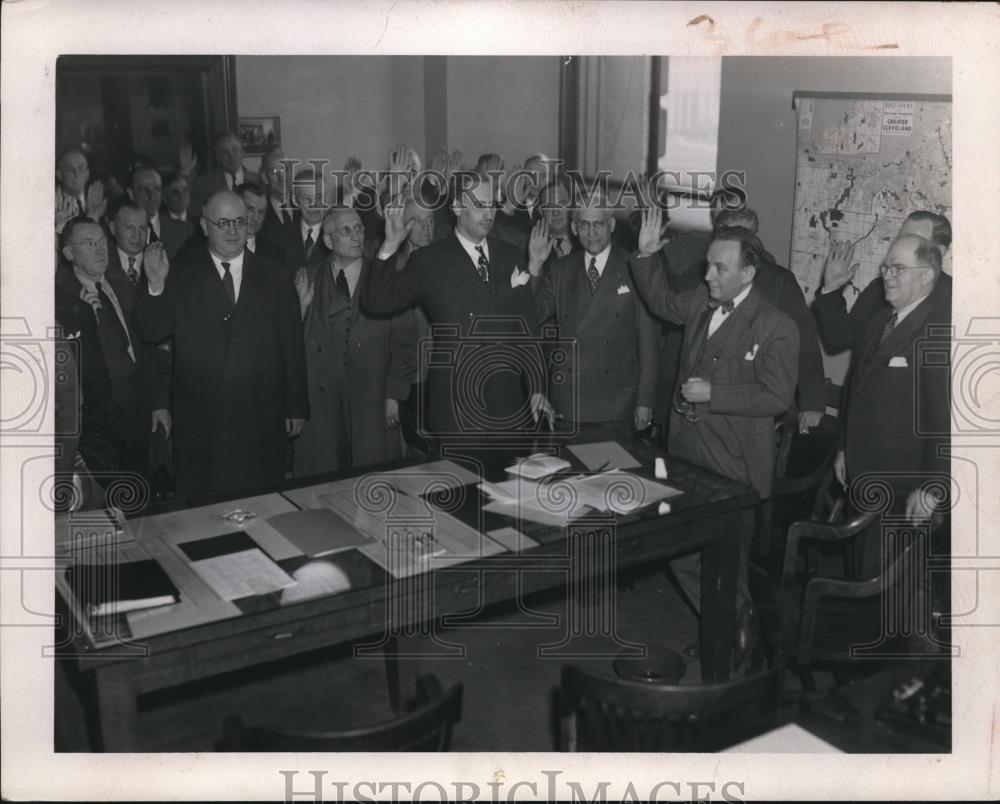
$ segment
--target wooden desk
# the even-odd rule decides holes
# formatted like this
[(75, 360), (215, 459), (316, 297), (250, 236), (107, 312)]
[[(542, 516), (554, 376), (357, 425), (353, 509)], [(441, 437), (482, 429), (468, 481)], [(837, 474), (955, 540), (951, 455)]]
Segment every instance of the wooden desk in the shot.
[[(84, 637), (68, 638), (58, 650), (82, 671), (93, 675), (102, 751), (138, 751), (136, 733), (137, 695), (329, 646), (368, 638), (373, 645), (390, 644), (401, 628), (449, 614), (471, 616), (485, 605), (540, 590), (575, 584), (570, 568), (593, 566), (572, 560), (586, 548), (586, 534), (609, 527), (605, 519), (563, 529), (521, 522), (518, 529), (538, 542), (538, 546), (520, 554), (506, 553), (476, 560), (445, 570), (397, 582), (355, 550), (345, 554), (353, 589), (343, 593), (257, 613), (246, 614), (145, 639), (142, 655), (122, 656), (120, 650), (94, 649)], [(621, 569), (699, 551), (702, 556), (701, 665), (704, 682), (726, 681), (729, 672), (740, 533), (759, 498), (752, 489), (669, 458), (669, 484), (685, 492), (671, 499), (671, 513), (660, 516), (655, 503), (632, 514), (616, 516), (611, 524), (616, 568)], [(479, 461), (486, 480), (499, 479), (512, 457), (511, 451), (465, 452), (465, 457)], [(653, 459), (664, 451), (648, 442), (617, 438), (644, 466), (636, 472), (652, 478)], [(404, 464), (396, 464), (286, 483), (280, 490), (313, 485), (319, 480), (358, 477)], [(581, 432), (576, 441), (607, 440), (608, 431)], [(179, 501), (165, 508), (177, 510), (188, 506)], [(433, 609), (426, 608), (428, 588), (432, 593)], [(459, 453), (442, 456), (462, 463)], [(536, 449), (552, 441), (548, 439), (532, 446)], [(573, 462), (573, 456), (564, 450), (562, 455)], [(257, 488), (240, 497), (263, 492)]]

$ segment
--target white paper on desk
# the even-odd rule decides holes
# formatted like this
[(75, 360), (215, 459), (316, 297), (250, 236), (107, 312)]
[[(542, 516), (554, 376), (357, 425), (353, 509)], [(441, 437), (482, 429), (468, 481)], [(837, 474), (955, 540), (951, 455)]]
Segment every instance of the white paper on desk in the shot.
[(254, 548), (191, 562), (191, 567), (214, 592), (221, 598), (228, 601), (276, 592), (295, 584), (292, 578), (259, 549)]
[(841, 750), (793, 723), (784, 725), (772, 731), (726, 749), (721, 753), (843, 753)]
[(412, 497), (418, 497), (430, 491), (440, 491), (477, 483), (480, 479), (478, 475), (452, 461), (440, 460), (433, 462), (406, 467), (378, 474), (386, 479), (397, 490)]
[(504, 552), (503, 546), (447, 513), (436, 509), (423, 500), (403, 494), (396, 496), (387, 510), (375, 512), (364, 509), (352, 492), (322, 496), (320, 501), (373, 541), (358, 550), (396, 578), (406, 577)]
[(651, 481), (632, 473), (620, 471), (611, 471), (582, 477), (573, 483), (581, 501), (600, 511), (610, 511), (623, 514), (632, 512), (655, 502), (682, 494), (680, 490), (663, 484)]
[(603, 468), (616, 469), (626, 469), (640, 467), (641, 463), (615, 441), (606, 441), (584, 444), (569, 445), (568, 449), (590, 470), (595, 471)]
[(519, 478), (492, 484), (485, 483), (480, 486), (492, 499), (482, 510), (551, 526), (562, 527), (570, 521), (585, 514), (589, 509), (574, 487), (580, 478), (566, 478), (548, 483), (540, 483)]

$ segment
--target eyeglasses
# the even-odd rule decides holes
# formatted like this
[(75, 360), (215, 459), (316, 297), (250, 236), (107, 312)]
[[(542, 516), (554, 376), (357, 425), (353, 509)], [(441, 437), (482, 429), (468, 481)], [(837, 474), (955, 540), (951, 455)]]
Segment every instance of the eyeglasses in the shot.
[(901, 271), (910, 270), (914, 270), (922, 268), (926, 268), (929, 266), (910, 266), (898, 264), (888, 265), (883, 263), (879, 267), (880, 276), (898, 276)]
[(336, 234), (343, 237), (348, 237), (352, 235), (363, 236), (365, 231), (363, 224), (358, 224), (353, 226), (346, 226), (340, 227), (336, 230)]
[(696, 423), (700, 421), (700, 417), (696, 414), (696, 407), (694, 403), (689, 402), (678, 396), (673, 403), (673, 410), (677, 413), (683, 415), (686, 420), (690, 423)]
[(247, 224), (247, 220), (243, 217), (233, 219), (221, 218), (216, 221), (206, 218), (207, 221), (223, 231), (238, 231), (246, 228)]

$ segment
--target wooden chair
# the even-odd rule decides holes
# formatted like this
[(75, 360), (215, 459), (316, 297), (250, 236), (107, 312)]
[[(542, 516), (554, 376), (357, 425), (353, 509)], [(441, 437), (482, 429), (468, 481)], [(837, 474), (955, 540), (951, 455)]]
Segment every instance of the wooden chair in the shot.
[(283, 731), (259, 727), (245, 728), (240, 716), (226, 718), (221, 746), (223, 751), (265, 752), (448, 751), (453, 727), (461, 718), (463, 684), (457, 683), (444, 693), (438, 680), (432, 674), (417, 679), (417, 704), (414, 710), (395, 719), (364, 727), (331, 732), (305, 732)]
[(779, 723), (779, 698), (780, 680), (777, 670), (727, 683), (698, 686), (666, 685), (627, 679), (574, 666), (565, 666), (562, 671), (560, 697), (562, 743), (560, 750), (575, 751), (660, 752), (714, 752), (738, 743), (776, 727)]

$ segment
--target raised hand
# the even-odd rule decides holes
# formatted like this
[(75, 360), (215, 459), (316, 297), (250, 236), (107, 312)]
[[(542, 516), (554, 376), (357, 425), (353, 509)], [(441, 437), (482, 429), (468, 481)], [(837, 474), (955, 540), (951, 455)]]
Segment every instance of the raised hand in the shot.
[(403, 205), (398, 200), (385, 208), (385, 237), (380, 251), (384, 253), (395, 253), (407, 238), (413, 226), (413, 220), (405, 221)]
[(529, 262), (529, 272), (534, 276), (540, 276), (542, 267), (551, 252), (554, 245), (554, 240), (550, 235), (548, 223), (544, 218), (540, 218), (532, 228), (528, 246)]
[(87, 190), (86, 195), (86, 215), (96, 222), (99, 222), (106, 212), (108, 203), (106, 198), (103, 184), (99, 181), (95, 181)]
[(641, 226), (638, 243), (640, 257), (648, 257), (657, 253), (667, 243), (667, 239), (663, 236), (662, 227), (662, 212), (657, 206), (642, 210)]
[(500, 155), (494, 154), (487, 159), (484, 168), (486, 175), (499, 173), (503, 173), (504, 169), (504, 163)]
[(162, 242), (157, 241), (148, 245), (145, 250), (143, 260), (143, 266), (147, 279), (149, 290), (152, 294), (158, 294), (163, 288), (169, 272), (169, 262)]
[(303, 318), (314, 296), (314, 289), (313, 285), (309, 280), (307, 269), (301, 266), (295, 274), (294, 283), (299, 300), (301, 313)]
[(823, 265), (823, 277), (822, 292), (827, 293), (837, 290), (845, 286), (852, 278), (859, 267), (859, 263), (852, 263), (855, 247), (854, 242), (840, 243), (832, 242), (830, 251)]
[(197, 168), (197, 157), (190, 143), (185, 142), (180, 145), (178, 152), (178, 161), (180, 173), (185, 176), (191, 176)]
[(67, 222), (75, 216), (76, 212), (76, 200), (57, 192), (55, 210), (55, 231), (61, 234)]

